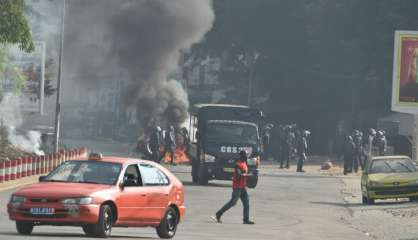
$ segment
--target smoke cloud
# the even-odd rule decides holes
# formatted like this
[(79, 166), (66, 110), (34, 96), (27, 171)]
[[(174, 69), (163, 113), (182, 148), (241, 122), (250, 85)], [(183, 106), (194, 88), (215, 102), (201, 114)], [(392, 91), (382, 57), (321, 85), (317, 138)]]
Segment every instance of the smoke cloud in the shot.
[(7, 128), (8, 134), (8, 139), (13, 146), (16, 146), (28, 152), (34, 153), (40, 155), (45, 154), (40, 150), (41, 144), (41, 133), (36, 131), (29, 131), (25, 133), (19, 134), (17, 133), (16, 129), (20, 127), (23, 122), (23, 118), (19, 96), (9, 93), (5, 95), (0, 103), (0, 120), (3, 125)]
[[(166, 125), (171, 124), (179, 126), (187, 118), (188, 102), (187, 95), (180, 83), (169, 78), (176, 71), (181, 61), (182, 51), (187, 51), (194, 44), (199, 42), (211, 28), (215, 17), (213, 12), (211, 0), (132, 0), (116, 1), (112, 0), (90, 1), (79, 1), (71, 1), (69, 18), (75, 19), (69, 27), (70, 34), (69, 38), (75, 46), (83, 45), (84, 53), (82, 58), (94, 55), (94, 59), (87, 60), (79, 59), (70, 62), (77, 70), (82, 71), (84, 76), (88, 76), (86, 84), (90, 84), (100, 80), (100, 77), (92, 77), (91, 73), (97, 70), (103, 75), (108, 71), (115, 71), (115, 64), (128, 73), (123, 100), (127, 107), (135, 107), (137, 111), (137, 119), (145, 126), (157, 123)], [(90, 31), (88, 35), (86, 28)], [(81, 23), (85, 24), (82, 28)]]

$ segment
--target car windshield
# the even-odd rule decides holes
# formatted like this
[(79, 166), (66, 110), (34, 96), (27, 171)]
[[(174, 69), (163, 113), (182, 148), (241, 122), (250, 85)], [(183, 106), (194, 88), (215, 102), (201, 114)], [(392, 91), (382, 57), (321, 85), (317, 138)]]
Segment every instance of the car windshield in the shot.
[(209, 123), (207, 129), (206, 137), (207, 141), (212, 142), (219, 142), (240, 143), (253, 144), (257, 144), (258, 140), (258, 134), (257, 127), (252, 125), (236, 124), (214, 123)]
[(392, 159), (388, 160), (382, 159), (380, 160), (374, 160), (370, 168), (370, 173), (403, 173), (416, 172), (416, 168), (412, 161), (408, 159)]
[(43, 181), (60, 182), (70, 182), (85, 183), (102, 184), (111, 185), (115, 184), (118, 178), (121, 168), (121, 164), (115, 163), (104, 162), (96, 161), (74, 161), (69, 161), (65, 162), (59, 166), (48, 175)]

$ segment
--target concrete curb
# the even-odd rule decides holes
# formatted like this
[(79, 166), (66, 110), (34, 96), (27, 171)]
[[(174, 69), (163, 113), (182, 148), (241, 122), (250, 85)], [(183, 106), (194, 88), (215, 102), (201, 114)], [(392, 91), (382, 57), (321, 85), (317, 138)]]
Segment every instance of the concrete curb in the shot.
[(0, 192), (1, 192), (16, 188), (31, 184), (38, 182), (38, 178), (42, 175), (33, 175), (35, 176), (26, 177), (21, 179), (9, 181), (1, 183), (0, 184)]

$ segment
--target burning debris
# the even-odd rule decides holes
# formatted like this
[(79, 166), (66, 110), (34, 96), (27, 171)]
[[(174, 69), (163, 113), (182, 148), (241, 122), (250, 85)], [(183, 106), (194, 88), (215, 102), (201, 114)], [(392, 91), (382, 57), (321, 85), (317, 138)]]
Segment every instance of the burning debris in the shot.
[[(215, 17), (213, 12), (211, 0), (177, 0), (173, 1), (161, 0), (93, 0), (89, 1), (75, 0), (69, 3), (69, 16), (66, 28), (68, 36), (66, 56), (67, 69), (73, 69), (84, 80), (78, 83), (87, 88), (95, 86), (107, 76), (114, 76), (114, 65), (119, 66), (123, 76), (122, 101), (125, 109), (136, 109), (136, 121), (141, 130), (137, 148), (141, 148), (140, 152), (149, 152), (147, 133), (157, 125), (168, 127), (173, 125), (177, 130), (186, 119), (189, 105), (187, 94), (179, 81), (174, 80), (174, 75), (179, 69), (179, 63), (183, 53), (189, 50), (193, 44), (200, 42), (211, 28)], [(185, 159), (185, 148), (175, 148), (177, 159)]]

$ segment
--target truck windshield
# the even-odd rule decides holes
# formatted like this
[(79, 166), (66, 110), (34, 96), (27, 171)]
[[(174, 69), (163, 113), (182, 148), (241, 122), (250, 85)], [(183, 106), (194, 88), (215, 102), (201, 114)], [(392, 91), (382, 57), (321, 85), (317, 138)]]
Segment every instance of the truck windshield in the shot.
[(210, 123), (207, 127), (206, 136), (206, 140), (210, 142), (220, 142), (239, 143), (254, 144), (254, 145), (258, 143), (258, 132), (256, 126), (248, 125), (235, 124), (217, 123)]

